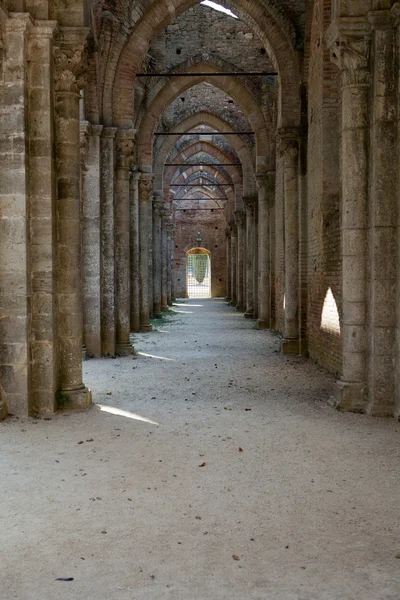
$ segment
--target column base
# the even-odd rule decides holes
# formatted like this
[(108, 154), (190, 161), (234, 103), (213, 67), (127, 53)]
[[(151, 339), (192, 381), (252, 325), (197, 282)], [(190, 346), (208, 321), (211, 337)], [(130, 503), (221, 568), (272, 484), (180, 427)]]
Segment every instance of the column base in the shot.
[(57, 394), (58, 400), (58, 404), (57, 408), (61, 409), (74, 410), (78, 411), (81, 410), (85, 410), (89, 407), (92, 402), (92, 394), (91, 390), (82, 385), (82, 387), (78, 389), (66, 390), (62, 390)]
[(336, 409), (343, 411), (358, 413), (365, 413), (366, 405), (366, 385), (362, 383), (349, 382), (338, 380), (335, 385), (334, 393), (331, 403)]
[(258, 319), (257, 322), (257, 329), (263, 330), (264, 329), (268, 329), (270, 328), (269, 323), (270, 322), (264, 319)]
[(83, 345), (82, 348), (82, 360), (85, 361), (87, 360), (87, 349), (85, 345)]
[(162, 305), (161, 310), (163, 312), (168, 312), (169, 310), (169, 309), (168, 305)]
[(117, 355), (124, 356), (134, 354), (134, 345), (129, 342), (117, 342), (116, 347), (116, 353)]
[(8, 414), (7, 406), (5, 402), (0, 400), (0, 421), (6, 418)]
[(239, 312), (244, 312), (244, 307), (243, 307), (238, 304), (236, 306), (236, 310)]
[(298, 355), (300, 352), (300, 344), (299, 339), (285, 339), (282, 341), (281, 348), (282, 354), (287, 355)]
[(151, 332), (152, 330), (152, 325), (150, 323), (140, 324), (140, 332), (146, 333), (147, 332)]
[(155, 320), (156, 319), (162, 318), (162, 312), (160, 311), (155, 311), (154, 316)]
[(251, 311), (247, 312), (245, 312), (244, 317), (248, 319), (253, 319), (254, 317), (254, 313)]

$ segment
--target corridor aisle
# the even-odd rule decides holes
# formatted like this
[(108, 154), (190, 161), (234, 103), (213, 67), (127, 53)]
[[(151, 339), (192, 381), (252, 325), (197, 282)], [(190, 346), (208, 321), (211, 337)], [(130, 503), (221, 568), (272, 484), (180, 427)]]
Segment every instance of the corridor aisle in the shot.
[(398, 600), (400, 587), (400, 538), (398, 524), (400, 497), (399, 458), (399, 425), (394, 421), (336, 412), (327, 404), (335, 380), (305, 358), (281, 356), (279, 337), (255, 329), (255, 321), (247, 320), (220, 299), (179, 301), (151, 334), (134, 335), (137, 356), (84, 362), (84, 376), (93, 391), (94, 406), (86, 414), (61, 414), (51, 420), (17, 419), (1, 423), (0, 551), (2, 556), (1, 599), (38, 600), (265, 600)]

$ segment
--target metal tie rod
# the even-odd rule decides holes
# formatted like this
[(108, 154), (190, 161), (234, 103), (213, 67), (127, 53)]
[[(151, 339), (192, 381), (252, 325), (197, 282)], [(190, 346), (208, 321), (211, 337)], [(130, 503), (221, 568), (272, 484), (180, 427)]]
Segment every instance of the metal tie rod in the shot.
[(225, 166), (241, 166), (241, 163), (165, 163), (164, 166), (178, 167), (189, 166), (210, 166), (214, 167)]
[(172, 199), (173, 202), (186, 201), (211, 201), (223, 200), (225, 201), (228, 199), (224, 197), (210, 198), (206, 198), (208, 197), (204, 198), (180, 198)]
[(157, 136), (183, 136), (188, 135), (192, 136), (197, 135), (209, 136), (218, 135), (254, 135), (254, 131), (250, 131), (232, 132), (233, 131), (225, 132), (200, 132), (196, 131), (194, 132), (155, 132), (154, 135)]
[(177, 73), (173, 72), (167, 73), (137, 73), (135, 77), (181, 77), (204, 76), (218, 77), (227, 76), (247, 76), (251, 77), (274, 76), (274, 77), (278, 76), (278, 72), (195, 72)]
[(170, 187), (201, 187), (199, 186), (208, 187), (233, 187), (234, 184), (222, 184), (204, 183), (200, 183), (198, 184), (170, 184), (169, 188)]

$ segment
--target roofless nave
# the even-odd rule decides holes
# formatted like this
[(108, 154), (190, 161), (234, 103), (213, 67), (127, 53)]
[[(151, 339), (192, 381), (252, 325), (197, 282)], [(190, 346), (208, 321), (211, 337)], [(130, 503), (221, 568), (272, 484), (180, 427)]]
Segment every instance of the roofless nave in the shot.
[(345, 410), (398, 416), (400, 401), (399, 325), (399, 101), (400, 3), (389, 0), (235, 0), (223, 2), (224, 11), (193, 1), (99, 1), (2, 0), (0, 10), (0, 88), (1, 94), (0, 145), (0, 369), (1, 415), (52, 414), (60, 405), (85, 409), (92, 399), (82, 379), (82, 356), (106, 356), (131, 352), (130, 333), (150, 331), (150, 318), (159, 316), (177, 295), (186, 295), (189, 277), (200, 285), (209, 277), (209, 294), (226, 297), (260, 327), (281, 332), (283, 353), (305, 354), (339, 377), (336, 389), (337, 406)]

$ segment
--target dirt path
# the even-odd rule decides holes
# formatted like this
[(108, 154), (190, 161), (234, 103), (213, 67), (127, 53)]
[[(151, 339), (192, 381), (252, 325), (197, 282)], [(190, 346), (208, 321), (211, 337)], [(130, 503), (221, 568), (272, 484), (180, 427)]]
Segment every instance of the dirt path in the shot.
[[(334, 380), (307, 360), (281, 357), (277, 337), (254, 329), (254, 322), (245, 320), (220, 300), (182, 302), (155, 333), (134, 337), (139, 356), (85, 362), (85, 382), (93, 388), (95, 406), (86, 414), (61, 415), (51, 420), (8, 420), (0, 425), (1, 600), (115, 600), (373, 600), (400, 598), (400, 534), (399, 425), (393, 421), (334, 412), (326, 403)], [(54, 581), (59, 577), (74, 577), (73, 581)]]

